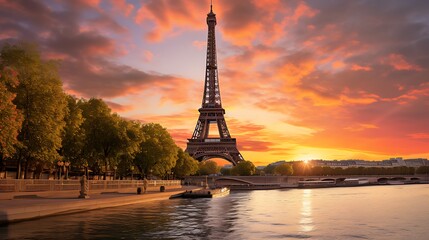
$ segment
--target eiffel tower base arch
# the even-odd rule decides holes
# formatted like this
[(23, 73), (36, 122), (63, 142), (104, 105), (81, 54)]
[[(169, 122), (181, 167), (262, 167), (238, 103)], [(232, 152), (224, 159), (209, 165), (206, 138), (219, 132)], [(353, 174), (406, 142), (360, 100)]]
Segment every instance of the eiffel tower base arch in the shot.
[(188, 139), (189, 141), (187, 145), (187, 149), (185, 151), (189, 153), (192, 157), (201, 162), (210, 159), (215, 158), (219, 158), (224, 159), (230, 162), (235, 166), (240, 162), (244, 160), (240, 153), (236, 147), (235, 138), (231, 138), (227, 139), (207, 139), (210, 140), (216, 140), (220, 142), (208, 142), (202, 141), (198, 139)]

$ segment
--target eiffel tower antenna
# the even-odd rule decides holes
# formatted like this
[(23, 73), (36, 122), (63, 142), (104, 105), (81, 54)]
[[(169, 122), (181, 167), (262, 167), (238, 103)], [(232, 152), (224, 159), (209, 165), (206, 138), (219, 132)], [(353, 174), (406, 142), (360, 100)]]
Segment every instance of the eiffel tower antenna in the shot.
[[(217, 23), (216, 15), (212, 10), (212, 2), (211, 0), (210, 11), (207, 15), (208, 34), (207, 43), (207, 52), (204, 90), (201, 108), (198, 110), (200, 113), (192, 138), (188, 139), (187, 148), (186, 150), (191, 156), (200, 161), (212, 158), (222, 158), (230, 162), (235, 165), (244, 159), (237, 148), (236, 139), (231, 137), (224, 117), (225, 111), (222, 107), (218, 74), (218, 69), (216, 53), (215, 27)], [(218, 133), (218, 137), (209, 136), (210, 125), (217, 127)]]

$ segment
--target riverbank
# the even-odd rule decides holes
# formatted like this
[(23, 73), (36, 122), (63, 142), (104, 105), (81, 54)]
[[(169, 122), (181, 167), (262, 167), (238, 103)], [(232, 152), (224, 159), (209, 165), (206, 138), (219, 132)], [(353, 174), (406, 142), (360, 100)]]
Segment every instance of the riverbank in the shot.
[(47, 192), (35, 194), (19, 195), (10, 199), (4, 199), (0, 200), (0, 223), (1, 225), (48, 216), (66, 214), (126, 205), (142, 203), (153, 201), (166, 200), (172, 195), (188, 190), (196, 189), (196, 187), (184, 187), (182, 188), (167, 188), (165, 192), (160, 192), (150, 188), (146, 194), (136, 194), (136, 189), (125, 189), (119, 192), (107, 192), (89, 193), (90, 198), (84, 199), (78, 198), (78, 193), (73, 191), (58, 194), (58, 192)]

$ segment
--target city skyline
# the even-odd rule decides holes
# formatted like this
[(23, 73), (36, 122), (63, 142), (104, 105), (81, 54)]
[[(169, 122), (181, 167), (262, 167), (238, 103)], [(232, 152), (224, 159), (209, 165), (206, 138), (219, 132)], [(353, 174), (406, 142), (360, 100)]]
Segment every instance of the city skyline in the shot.
[[(429, 49), (429, 3), (422, 1), (390, 1), (386, 3), (367, 1), (221, 1), (212, 3), (218, 22), (216, 29), (220, 88), (228, 126), (244, 158), (262, 166), (279, 160), (334, 159), (351, 159), (380, 160), (398, 156), (406, 158), (427, 158), (429, 154), (429, 89), (428, 72), (429, 60), (425, 49)], [(191, 137), (197, 119), (203, 91), (207, 36), (206, 15), (210, 9), (210, 1), (161, 0), (155, 1), (14, 1), (0, 0), (3, 7), (0, 11), (0, 44), (27, 41), (37, 43), (45, 59), (61, 59), (60, 73), (67, 93), (86, 98), (103, 98), (114, 111), (126, 118), (159, 123), (168, 129), (179, 146), (185, 149), (187, 138)]]

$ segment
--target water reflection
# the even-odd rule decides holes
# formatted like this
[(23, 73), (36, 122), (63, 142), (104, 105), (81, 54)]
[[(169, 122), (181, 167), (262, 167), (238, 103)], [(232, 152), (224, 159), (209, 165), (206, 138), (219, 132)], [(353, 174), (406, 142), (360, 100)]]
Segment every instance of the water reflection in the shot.
[(302, 203), (300, 213), (300, 222), (299, 220), (300, 226), (300, 230), (303, 232), (309, 232), (314, 230), (314, 227), (312, 213), (312, 189), (304, 189), (302, 192)]
[(305, 239), (382, 239), (391, 240), (393, 235), (398, 239), (427, 239), (429, 231), (425, 223), (429, 222), (429, 185), (416, 185), (397, 187), (366, 187), (356, 188), (310, 189), (234, 192), (224, 198), (212, 199), (179, 199), (140, 204), (44, 218), (37, 220), (18, 223), (0, 227), (0, 239), (168, 239)]

